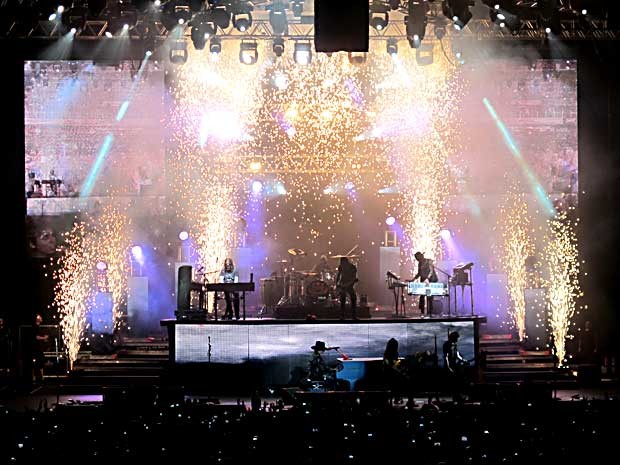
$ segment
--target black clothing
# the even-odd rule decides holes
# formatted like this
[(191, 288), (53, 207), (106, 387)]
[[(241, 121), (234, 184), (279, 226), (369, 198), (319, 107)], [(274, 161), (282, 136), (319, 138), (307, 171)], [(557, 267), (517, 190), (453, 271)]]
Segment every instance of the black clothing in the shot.
[(224, 294), (226, 305), (226, 309), (225, 313), (224, 318), (232, 319), (233, 316), (231, 302), (231, 293), (232, 295), (232, 303), (234, 307), (235, 318), (238, 320), (240, 319), (240, 300), (238, 292), (224, 292)]
[[(438, 282), (438, 277), (434, 268), (433, 263), (431, 259), (422, 258), (419, 262), (418, 267), (418, 272), (414, 279), (414, 280), (419, 277), (421, 282), (428, 280), (430, 282)], [(425, 304), (425, 300), (428, 304), (428, 314), (431, 315), (433, 310), (433, 297), (429, 296), (421, 295), (419, 299), (419, 305), (420, 313), (424, 315)]]
[(336, 282), (340, 296), (340, 301), (343, 318), (346, 302), (346, 296), (349, 295), (351, 303), (352, 315), (355, 319), (355, 313), (357, 301), (356, 293), (353, 285), (357, 282), (357, 267), (348, 261), (343, 261), (338, 268)]

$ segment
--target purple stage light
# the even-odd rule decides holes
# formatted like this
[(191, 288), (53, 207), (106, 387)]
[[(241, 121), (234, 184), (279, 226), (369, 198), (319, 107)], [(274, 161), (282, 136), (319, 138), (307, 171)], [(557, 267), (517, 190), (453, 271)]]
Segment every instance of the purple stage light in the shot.
[(186, 240), (189, 238), (189, 235), (187, 231), (181, 231), (179, 234), (179, 238), (181, 241), (185, 241)]
[(385, 223), (389, 226), (390, 226), (394, 225), (396, 220), (395, 219), (393, 216), (390, 216), (386, 218)]
[(439, 234), (440, 234), (440, 237), (444, 240), (449, 240), (452, 236), (452, 234), (450, 230), (446, 229), (442, 229)]

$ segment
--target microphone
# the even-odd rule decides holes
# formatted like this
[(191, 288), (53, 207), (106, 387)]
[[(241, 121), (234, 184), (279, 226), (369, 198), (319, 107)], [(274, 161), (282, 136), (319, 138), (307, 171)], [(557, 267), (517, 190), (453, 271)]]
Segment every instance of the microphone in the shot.
[(337, 350), (341, 348), (338, 346), (334, 346), (336, 347), (326, 347), (326, 350)]

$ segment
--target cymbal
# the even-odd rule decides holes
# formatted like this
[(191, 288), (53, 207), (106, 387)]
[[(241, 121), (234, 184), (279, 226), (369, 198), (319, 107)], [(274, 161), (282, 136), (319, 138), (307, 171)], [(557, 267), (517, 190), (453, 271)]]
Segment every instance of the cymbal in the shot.
[(334, 259), (347, 258), (359, 258), (359, 255), (335, 255), (333, 256), (328, 257)]
[(288, 249), (288, 251), (289, 255), (297, 256), (302, 256), (306, 255), (306, 252), (304, 250), (295, 248)]
[(318, 276), (319, 273), (315, 272), (307, 271), (300, 271), (299, 274), (301, 274), (305, 276)]

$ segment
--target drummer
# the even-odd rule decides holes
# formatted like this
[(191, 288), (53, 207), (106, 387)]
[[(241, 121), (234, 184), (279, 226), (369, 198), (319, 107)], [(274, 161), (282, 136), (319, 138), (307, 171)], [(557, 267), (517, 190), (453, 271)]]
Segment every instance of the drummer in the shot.
[(332, 270), (329, 265), (327, 256), (322, 254), (319, 260), (315, 265), (312, 270), (312, 271), (317, 273), (321, 276), (323, 276), (323, 274), (332, 274)]

